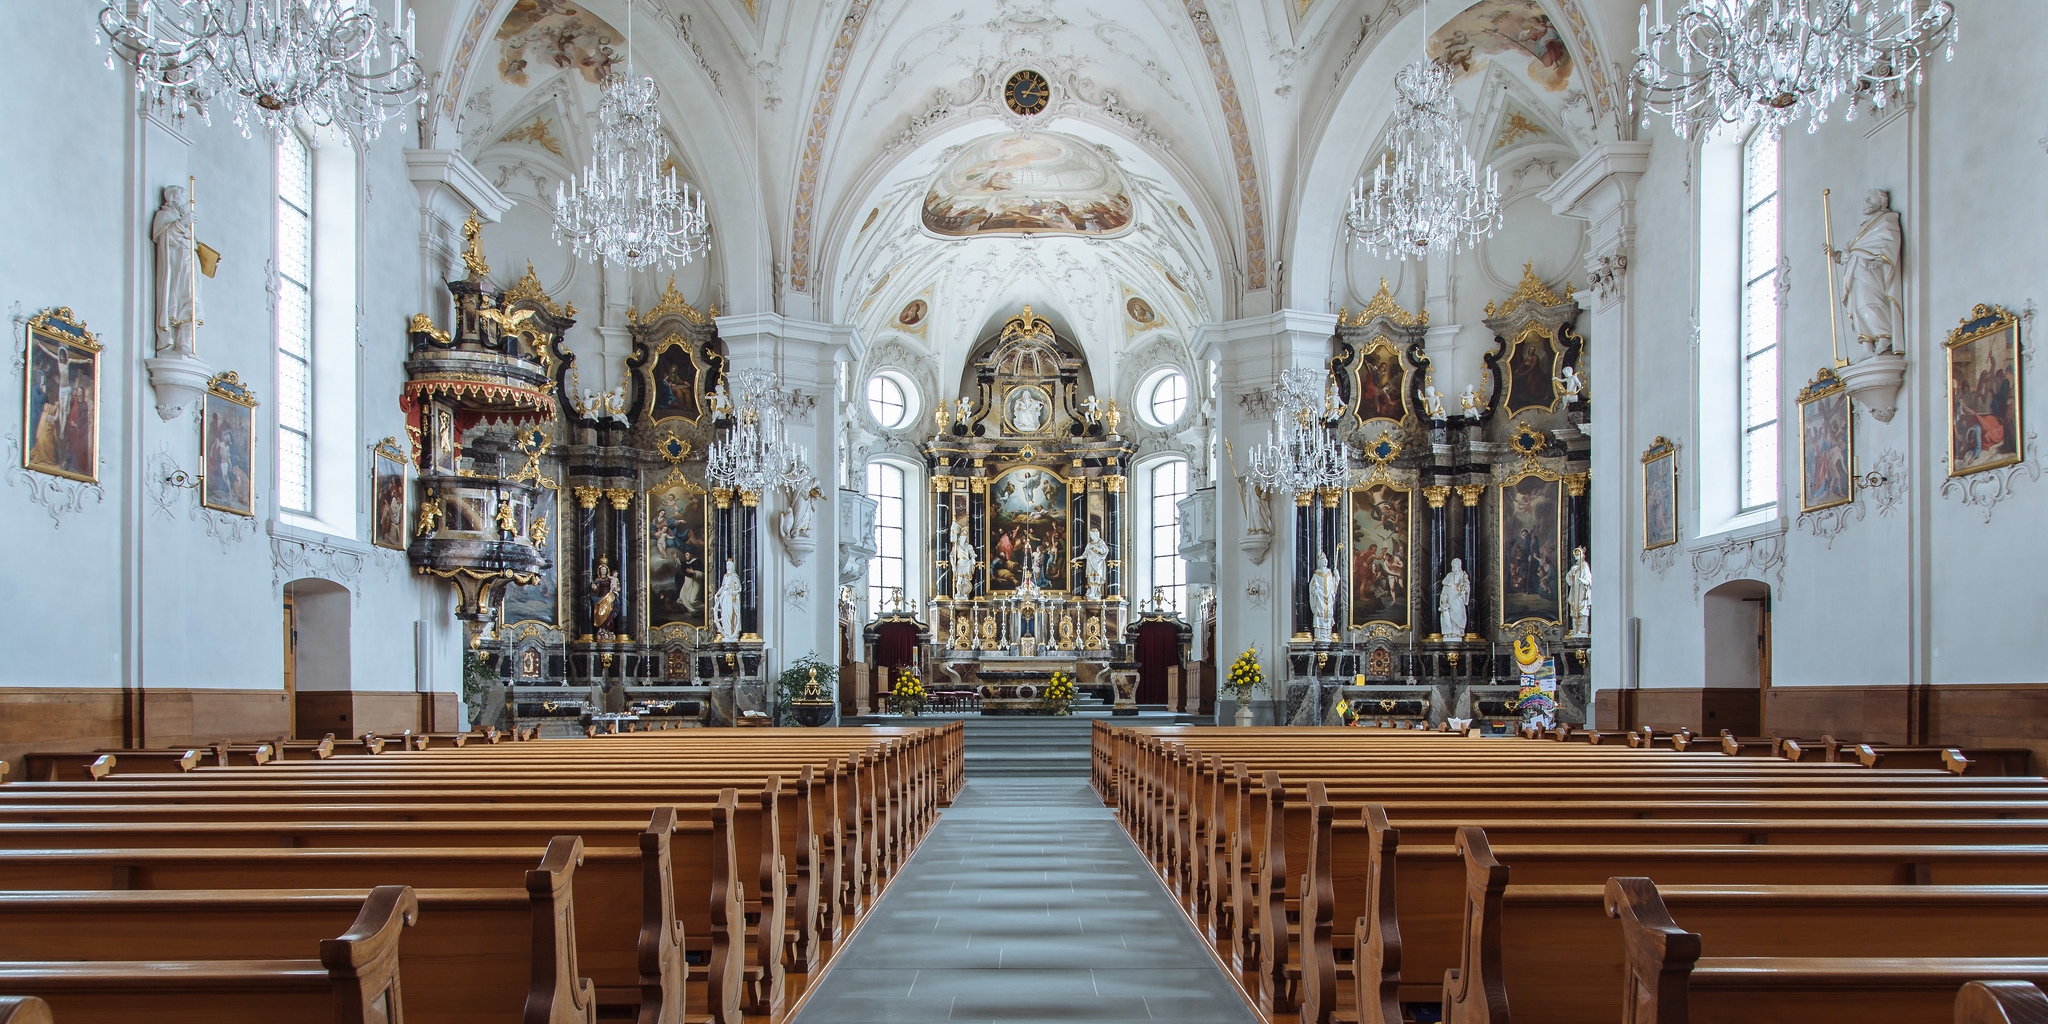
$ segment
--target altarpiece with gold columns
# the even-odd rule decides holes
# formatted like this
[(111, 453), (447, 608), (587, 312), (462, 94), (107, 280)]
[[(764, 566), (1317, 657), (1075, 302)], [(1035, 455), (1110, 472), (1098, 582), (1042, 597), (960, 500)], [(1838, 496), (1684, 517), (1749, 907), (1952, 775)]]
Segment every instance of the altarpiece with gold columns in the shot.
[[(1275, 498), (1296, 513), (1292, 637), (1288, 643), (1283, 721), (1303, 725), (1329, 721), (1340, 696), (1366, 721), (1435, 726), (1455, 717), (1498, 731), (1516, 727), (1520, 670), (1512, 655), (1515, 642), (1533, 635), (1556, 668), (1558, 722), (1586, 721), (1588, 637), (1575, 628), (1569, 579), (1576, 554), (1589, 545), (1587, 387), (1582, 373), (1585, 342), (1575, 330), (1579, 308), (1569, 291), (1557, 296), (1526, 269), (1520, 287), (1502, 301), (1488, 303), (1485, 323), (1494, 336), (1480, 379), (1463, 388), (1441, 383), (1424, 347), (1428, 316), (1400, 308), (1383, 284), (1365, 310), (1341, 312), (1333, 344), (1326, 408), (1349, 452), (1350, 478), (1345, 487)], [(1311, 589), (1325, 560), (1336, 580), (1329, 632), (1319, 629)], [(1446, 603), (1460, 606), (1465, 631), (1446, 635)]]
[(930, 475), (927, 556), (933, 619), (924, 657), (935, 670), (928, 686), (980, 690), (985, 712), (1000, 710), (1007, 699), (1029, 706), (1028, 688), (1062, 668), (1084, 686), (1108, 686), (1110, 665), (1126, 656), (1125, 630), (1134, 617), (1124, 569), (1131, 528), (1127, 513), (1129, 470), (1135, 447), (1119, 435), (1123, 411), (1094, 395), (1088, 367), (1078, 348), (1027, 307), (971, 354), (960, 400), (943, 402), (935, 413), (932, 437), (920, 445)]
[[(445, 332), (423, 314), (412, 319), (404, 403), (414, 430), (418, 492), (410, 554), (417, 573), (447, 579), (457, 587), (457, 615), (470, 623), (470, 678), (487, 691), (481, 723), (577, 730), (623, 723), (676, 725), (731, 724), (746, 711), (768, 711), (767, 656), (759, 636), (760, 496), (708, 487), (704, 451), (734, 413), (725, 388), (727, 361), (713, 321), (669, 286), (648, 312), (627, 312), (633, 347), (622, 382), (608, 390), (587, 384), (563, 340), (576, 314), (547, 295), (530, 271), (508, 290), (495, 287), (472, 225), (465, 280), (450, 282), (458, 320)], [(728, 559), (741, 583), (741, 636), (720, 637), (712, 629), (712, 599)]]

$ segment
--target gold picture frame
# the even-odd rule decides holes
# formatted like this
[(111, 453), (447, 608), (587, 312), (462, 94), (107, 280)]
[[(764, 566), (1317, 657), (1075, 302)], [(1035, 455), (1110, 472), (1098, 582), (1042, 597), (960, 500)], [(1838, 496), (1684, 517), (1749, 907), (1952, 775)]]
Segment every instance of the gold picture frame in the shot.
[(1677, 444), (1662, 436), (1657, 436), (1640, 458), (1644, 468), (1643, 491), (1643, 547), (1646, 552), (1677, 544), (1679, 537)]
[(2019, 318), (2000, 306), (1980, 304), (1949, 335), (1945, 344), (1949, 477), (1959, 477), (2013, 465), (2026, 459), (2023, 408), (2022, 355)]
[(200, 485), (200, 501), (205, 508), (253, 518), (255, 514), (254, 479), (255, 425), (254, 411), (258, 403), (253, 391), (243, 385), (235, 371), (223, 371), (209, 380), (204, 398), (201, 432), (201, 460), (204, 470)]
[[(1368, 629), (1379, 623), (1397, 630), (1410, 629), (1415, 619), (1415, 596), (1409, 569), (1414, 548), (1416, 514), (1414, 489), (1381, 477), (1349, 489), (1345, 523), (1346, 628), (1350, 630)], [(1383, 582), (1389, 585), (1391, 600), (1361, 600), (1379, 592)], [(1398, 519), (1398, 529), (1390, 524)]]
[(677, 473), (666, 483), (650, 488), (646, 494), (645, 536), (646, 608), (650, 630), (679, 625), (703, 629), (711, 627), (710, 609), (718, 578), (713, 566), (714, 544), (714, 503), (707, 489)]
[(411, 522), (406, 484), (406, 465), (409, 460), (395, 437), (388, 437), (373, 445), (371, 451), (371, 533), (374, 546), (395, 550), (405, 550)]
[(1855, 501), (1853, 414), (1847, 388), (1832, 368), (1823, 367), (1796, 397), (1800, 410), (1800, 496), (1802, 512), (1815, 512)]
[[(1562, 399), (1556, 380), (1561, 374), (1566, 351), (1556, 332), (1537, 321), (1524, 326), (1508, 346), (1500, 366), (1500, 373), (1504, 381), (1502, 407), (1506, 415), (1512, 417), (1534, 408), (1555, 414)], [(1524, 345), (1539, 342), (1549, 350), (1548, 367), (1536, 367), (1533, 360), (1523, 360), (1521, 356)], [(1534, 375), (1537, 371), (1543, 374), (1542, 387), (1549, 396), (1547, 401), (1538, 402), (1523, 394), (1524, 389), (1534, 390), (1537, 386)]]
[(101, 344), (67, 306), (46, 309), (27, 321), (24, 342), (22, 468), (84, 483), (96, 483), (99, 462), (100, 364)]
[[(1353, 405), (1362, 427), (1381, 422), (1399, 427), (1412, 416), (1411, 385), (1415, 368), (1409, 365), (1400, 348), (1383, 334), (1377, 334), (1358, 348), (1352, 369)], [(1376, 370), (1391, 365), (1390, 380), (1368, 379)], [(1387, 415), (1389, 404), (1399, 415)]]
[(1054, 469), (1032, 465), (1009, 468), (988, 482), (988, 515), (983, 555), (987, 570), (987, 591), (990, 595), (1014, 593), (1028, 578), (1034, 551), (1043, 581), (1039, 588), (1046, 593), (1069, 593), (1073, 582), (1072, 493), (1067, 479)]
[(655, 424), (675, 419), (694, 425), (703, 423), (709, 414), (707, 374), (715, 376), (716, 368), (705, 363), (700, 346), (680, 333), (672, 333), (652, 345), (646, 366), (642, 370), (646, 397), (646, 418)]
[(1495, 551), (1497, 608), (1502, 629), (1513, 631), (1532, 623), (1563, 625), (1565, 614), (1563, 575), (1566, 565), (1566, 486), (1562, 475), (1536, 467), (1503, 479), (1497, 489)]

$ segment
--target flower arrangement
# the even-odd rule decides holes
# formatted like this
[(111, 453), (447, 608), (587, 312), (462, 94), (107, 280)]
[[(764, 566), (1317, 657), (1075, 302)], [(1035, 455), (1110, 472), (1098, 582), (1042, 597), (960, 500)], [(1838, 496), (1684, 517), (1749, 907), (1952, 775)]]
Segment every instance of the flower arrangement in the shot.
[(1071, 714), (1071, 705), (1076, 696), (1076, 692), (1072, 677), (1063, 670), (1054, 670), (1041, 694), (1041, 698), (1047, 709), (1056, 715), (1064, 716)]
[(892, 703), (898, 713), (908, 716), (918, 716), (927, 701), (927, 692), (921, 681), (912, 670), (906, 668), (898, 672), (891, 690)]
[(1251, 647), (1241, 654), (1231, 665), (1228, 671), (1226, 683), (1233, 691), (1238, 705), (1248, 705), (1252, 691), (1264, 683), (1263, 672), (1258, 662), (1255, 647)]

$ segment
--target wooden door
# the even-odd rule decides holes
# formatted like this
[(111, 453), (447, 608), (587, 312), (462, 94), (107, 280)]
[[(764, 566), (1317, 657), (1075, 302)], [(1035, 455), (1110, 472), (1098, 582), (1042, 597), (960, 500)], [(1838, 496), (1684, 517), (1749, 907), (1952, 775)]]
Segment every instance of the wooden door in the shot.
[(288, 729), (293, 738), (297, 738), (296, 707), (296, 645), (297, 641), (295, 599), (288, 592), (283, 599), (282, 619), (283, 633), (283, 685), (287, 703)]
[(1768, 707), (1771, 678), (1772, 649), (1771, 644), (1771, 613), (1770, 600), (1767, 596), (1757, 600), (1758, 608), (1758, 668), (1757, 672), (1759, 700), (1758, 718), (1759, 726), (1759, 735), (1768, 736)]

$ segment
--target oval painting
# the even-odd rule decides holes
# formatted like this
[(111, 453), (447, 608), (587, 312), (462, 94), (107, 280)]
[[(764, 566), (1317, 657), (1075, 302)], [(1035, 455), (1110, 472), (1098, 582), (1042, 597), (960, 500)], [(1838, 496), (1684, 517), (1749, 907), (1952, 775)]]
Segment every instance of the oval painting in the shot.
[(905, 327), (915, 327), (925, 319), (928, 309), (926, 301), (922, 299), (916, 299), (907, 304), (899, 313), (897, 320), (898, 324)]
[(1137, 323), (1143, 325), (1150, 325), (1156, 321), (1156, 314), (1150, 305), (1142, 297), (1132, 296), (1127, 301), (1126, 307), (1128, 316)]
[(989, 233), (1054, 233), (1108, 235), (1126, 229), (1132, 221), (1132, 205), (1123, 176), (1089, 143), (1073, 136), (1044, 131), (1023, 135), (994, 135), (967, 144), (935, 175), (922, 210), (922, 225), (937, 234), (958, 237)]

